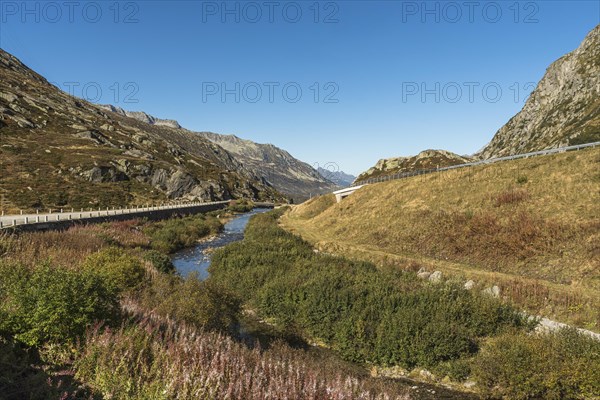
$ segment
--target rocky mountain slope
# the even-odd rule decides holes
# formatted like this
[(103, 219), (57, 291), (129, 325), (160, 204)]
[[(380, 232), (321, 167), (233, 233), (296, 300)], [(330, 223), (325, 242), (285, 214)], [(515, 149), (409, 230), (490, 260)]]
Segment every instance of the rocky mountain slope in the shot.
[(331, 170), (326, 168), (318, 167), (317, 170), (321, 176), (333, 182), (337, 185), (341, 187), (346, 187), (350, 185), (356, 178), (354, 175), (348, 174), (343, 171), (332, 169)]
[(544, 76), (525, 104), (522, 110), (497, 132), (489, 144), (476, 155), (485, 159), (529, 152), (539, 150), (589, 142), (600, 141), (600, 25), (597, 25), (586, 37), (577, 49), (554, 62), (547, 70)]
[(473, 161), (473, 159), (443, 150), (425, 150), (415, 156), (407, 157), (399, 157), (379, 160), (376, 164), (368, 170), (360, 174), (356, 180), (358, 182), (368, 179), (391, 175), (398, 173), (410, 172), (420, 170), (434, 169), (438, 167), (444, 167), (461, 164)]
[(172, 122), (154, 121), (154, 125), (138, 121), (142, 116), (131, 117), (110, 111), (64, 93), (5, 51), (0, 50), (0, 184), (4, 208), (28, 208), (114, 206), (172, 199), (202, 199), (209, 200), (245, 197), (260, 199), (282, 198), (265, 180), (257, 176), (223, 148), (204, 138), (181, 129), (174, 129)]
[(260, 144), (231, 135), (223, 135), (207, 132), (198, 132), (199, 135), (217, 144), (225, 149), (255, 174), (261, 177), (279, 191), (293, 197), (297, 200), (303, 200), (313, 195), (330, 192), (338, 188), (333, 182), (325, 178), (309, 165), (296, 159), (287, 152), (271, 144)]
[(303, 200), (313, 195), (330, 192), (337, 188), (336, 184), (307, 164), (298, 160), (285, 151), (271, 144), (261, 144), (248, 140), (242, 139), (234, 135), (225, 135), (209, 132), (195, 132), (182, 128), (178, 121), (160, 119), (142, 112), (132, 112), (110, 105), (100, 106), (109, 111), (133, 118), (151, 125), (166, 126), (207, 139), (223, 148), (228, 152), (247, 169), (255, 175), (266, 182), (277, 190), (297, 200)]

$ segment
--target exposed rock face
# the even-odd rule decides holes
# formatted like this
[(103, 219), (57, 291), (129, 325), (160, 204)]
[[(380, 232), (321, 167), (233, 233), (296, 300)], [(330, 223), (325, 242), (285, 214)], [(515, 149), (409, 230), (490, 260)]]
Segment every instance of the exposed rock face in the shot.
[(205, 138), (180, 128), (176, 122), (156, 119), (143, 113), (131, 114), (115, 107), (100, 107), (62, 92), (10, 54), (0, 49), (0, 190), (14, 207), (24, 208), (64, 205), (79, 207), (91, 204), (106, 205), (122, 205), (130, 201), (160, 200), (181, 198), (186, 199), (215, 200), (242, 197), (277, 200), (284, 198), (264, 180), (257, 176), (223, 148)]
[(99, 107), (109, 111), (117, 113), (121, 115), (136, 119), (136, 120), (147, 123), (151, 125), (163, 126), (170, 127), (176, 129), (180, 129), (181, 127), (177, 121), (168, 119), (162, 119), (154, 117), (144, 112), (127, 111), (120, 107), (116, 107), (112, 105), (99, 105)]
[(522, 110), (497, 132), (489, 144), (479, 152), (478, 156), (485, 159), (530, 152), (545, 149), (589, 142), (600, 141), (600, 25), (597, 25), (586, 37), (577, 49), (554, 62), (547, 70), (545, 75), (527, 101)]
[(461, 156), (451, 152), (443, 150), (425, 150), (415, 156), (409, 157), (399, 157), (379, 160), (376, 165), (360, 175), (356, 180), (358, 182), (368, 179), (391, 175), (398, 173), (410, 172), (418, 170), (425, 170), (462, 164), (473, 161), (473, 159), (465, 156)]
[(197, 134), (210, 140), (226, 150), (257, 176), (263, 179), (279, 191), (299, 199), (305, 199), (312, 195), (330, 192), (336, 189), (337, 185), (320, 175), (315, 169), (291, 156), (288, 152), (270, 144), (260, 144), (231, 135), (223, 135), (207, 132), (199, 132)]
[(178, 130), (178, 134), (186, 133), (207, 139), (226, 151), (249, 173), (257, 179), (283, 193), (297, 200), (304, 200), (310, 196), (330, 192), (338, 188), (338, 185), (307, 164), (298, 160), (285, 151), (271, 144), (261, 144), (232, 135), (225, 135), (208, 132), (195, 132), (184, 129), (177, 121), (160, 119), (143, 112), (132, 112), (110, 105), (100, 106), (106, 110), (152, 125), (169, 127)]

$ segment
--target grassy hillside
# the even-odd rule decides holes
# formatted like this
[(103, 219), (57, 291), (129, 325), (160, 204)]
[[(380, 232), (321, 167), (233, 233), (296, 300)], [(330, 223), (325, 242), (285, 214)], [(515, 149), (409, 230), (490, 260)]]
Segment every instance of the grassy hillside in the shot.
[(494, 285), (500, 286), (502, 297), (532, 312), (598, 331), (600, 327), (600, 150), (592, 149), (583, 151), (468, 168), (366, 186), (336, 205), (332, 196), (320, 197), (296, 207), (281, 220), (286, 228), (301, 235), (322, 250), (333, 253), (342, 253), (381, 264), (392, 264), (405, 269), (439, 271), (475, 281), (481, 289)]

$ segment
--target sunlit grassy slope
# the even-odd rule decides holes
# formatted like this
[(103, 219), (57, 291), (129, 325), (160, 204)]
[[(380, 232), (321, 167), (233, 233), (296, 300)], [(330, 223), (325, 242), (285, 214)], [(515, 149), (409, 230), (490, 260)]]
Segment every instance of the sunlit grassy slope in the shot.
[(467, 168), (366, 186), (336, 205), (333, 195), (322, 196), (296, 207), (280, 220), (286, 228), (301, 235), (322, 250), (374, 261), (381, 265), (394, 265), (401, 268), (439, 270), (448, 276), (474, 280), (480, 289), (496, 284), (501, 287), (501, 296), (518, 304), (528, 311), (599, 331), (600, 324), (600, 148)]

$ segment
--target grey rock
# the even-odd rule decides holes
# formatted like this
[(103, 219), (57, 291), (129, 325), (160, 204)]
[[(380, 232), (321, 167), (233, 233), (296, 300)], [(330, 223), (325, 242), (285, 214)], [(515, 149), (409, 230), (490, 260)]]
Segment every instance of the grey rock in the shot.
[(431, 273), (424, 269), (425, 268), (420, 268), (418, 272), (417, 271), (417, 276), (422, 279), (428, 279), (431, 274)]
[(126, 181), (130, 179), (126, 174), (111, 167), (101, 167), (97, 166), (89, 170), (82, 173), (81, 175), (88, 180), (95, 183), (113, 182)]
[(26, 118), (18, 115), (8, 115), (8, 118), (12, 119), (15, 123), (16, 122), (19, 127), (24, 128), (35, 128), (36, 126), (33, 122)]
[(429, 281), (433, 283), (437, 283), (441, 282), (442, 278), (442, 272), (440, 271), (435, 271), (428, 277)]
[(499, 298), (500, 296), (501, 291), (499, 286), (495, 285), (493, 286), (485, 289), (481, 292), (487, 295), (489, 295), (496, 298)]
[(0, 92), (0, 99), (2, 99), (10, 103), (15, 102), (17, 99), (18, 101), (18, 96), (12, 93), (2, 92)]
[(88, 131), (83, 131), (75, 133), (74, 136), (81, 138), (86, 139), (92, 140), (99, 144), (103, 143), (107, 143), (107, 138), (98, 131), (94, 130), (86, 130)]
[(469, 280), (464, 284), (464, 288), (467, 290), (471, 290), (475, 286), (475, 282), (473, 280)]

